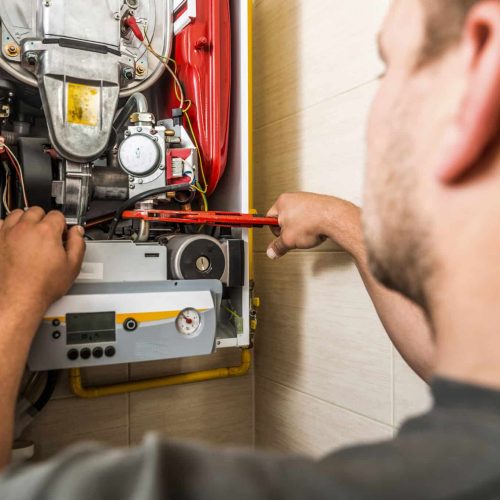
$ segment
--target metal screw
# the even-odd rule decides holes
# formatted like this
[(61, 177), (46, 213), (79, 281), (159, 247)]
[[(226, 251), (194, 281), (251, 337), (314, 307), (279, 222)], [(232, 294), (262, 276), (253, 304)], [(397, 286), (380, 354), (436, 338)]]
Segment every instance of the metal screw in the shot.
[(136, 131), (137, 129), (137, 132), (142, 132), (142, 127), (137, 127)]
[(116, 12), (113, 17), (115, 17), (113, 18), (118, 21), (122, 18), (121, 17), (119, 12)]
[(131, 135), (130, 131), (126, 130), (128, 131), (125, 131), (124, 135), (127, 137), (129, 137)]
[(123, 77), (127, 80), (131, 80), (134, 78), (134, 74), (133, 69), (129, 67), (125, 67), (122, 72)]
[(28, 52), (25, 54), (25, 58), (29, 65), (34, 66), (38, 61), (38, 54), (34, 52)]
[(134, 181), (134, 177), (133, 176), (129, 176), (129, 181), (132, 182)]
[(44, 3), (45, 6), (48, 7), (50, 6), (50, 0), (45, 0)]
[(165, 166), (164, 165), (160, 165), (159, 169), (162, 170), (166, 169), (165, 168)]
[(159, 137), (155, 136), (152, 138), (157, 142), (158, 142), (158, 138)]
[(8, 56), (11, 57), (16, 57), (18, 56), (20, 52), (19, 48), (16, 44), (10, 43), (5, 47), (5, 51)]
[(129, 189), (133, 190), (134, 188), (135, 190), (135, 185), (134, 184), (130, 184), (129, 187)]
[(138, 179), (138, 183), (141, 184), (143, 184), (143, 179)]

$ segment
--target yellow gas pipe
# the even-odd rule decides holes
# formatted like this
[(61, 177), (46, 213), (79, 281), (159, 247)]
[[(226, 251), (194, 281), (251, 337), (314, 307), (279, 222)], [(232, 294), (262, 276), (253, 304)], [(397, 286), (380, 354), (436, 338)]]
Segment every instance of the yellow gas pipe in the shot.
[(248, 349), (241, 349), (241, 364), (237, 366), (220, 368), (156, 378), (110, 385), (93, 387), (84, 387), (82, 382), (81, 369), (71, 369), (69, 373), (69, 380), (71, 391), (75, 396), (88, 399), (135, 392), (164, 387), (205, 381), (243, 376), (248, 373), (251, 365), (251, 351)]

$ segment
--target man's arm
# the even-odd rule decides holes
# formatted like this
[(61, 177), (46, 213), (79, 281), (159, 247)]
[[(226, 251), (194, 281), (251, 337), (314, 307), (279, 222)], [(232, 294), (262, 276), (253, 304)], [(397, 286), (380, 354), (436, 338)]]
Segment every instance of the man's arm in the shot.
[(73, 228), (68, 232), (65, 246), (62, 239), (66, 228), (64, 216), (58, 212), (51, 212), (47, 216), (41, 208), (32, 208), (27, 211), (16, 210), (4, 221), (0, 221), (0, 432), (0, 471), (8, 464), (12, 445), (15, 407), (21, 379), (32, 340), (47, 308), (67, 291), (78, 274), (84, 252), (83, 229), (78, 227)]
[(334, 197), (305, 193), (283, 194), (268, 212), (268, 216), (278, 217), (281, 229), (275, 232), (277, 239), (270, 244), (267, 255), (273, 259), (280, 258), (292, 249), (308, 249), (316, 247), (326, 239), (330, 239), (351, 255), (355, 262), (380, 318), (388, 334), (395, 346), (414, 371), (427, 381), (431, 377), (434, 349), (430, 328), (420, 308), (399, 294), (391, 291), (380, 285), (374, 278), (370, 271), (361, 226), (361, 210), (351, 203)]

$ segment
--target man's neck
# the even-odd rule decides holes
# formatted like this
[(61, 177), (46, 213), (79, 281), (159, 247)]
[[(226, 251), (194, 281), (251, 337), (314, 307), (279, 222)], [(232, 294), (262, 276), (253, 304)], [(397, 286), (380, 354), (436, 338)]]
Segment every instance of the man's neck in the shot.
[(458, 268), (454, 277), (445, 281), (447, 285), (435, 299), (432, 314), (432, 320), (436, 338), (436, 375), (473, 384), (480, 385), (500, 390), (500, 265), (487, 268), (484, 262), (463, 261), (469, 263), (466, 274)]

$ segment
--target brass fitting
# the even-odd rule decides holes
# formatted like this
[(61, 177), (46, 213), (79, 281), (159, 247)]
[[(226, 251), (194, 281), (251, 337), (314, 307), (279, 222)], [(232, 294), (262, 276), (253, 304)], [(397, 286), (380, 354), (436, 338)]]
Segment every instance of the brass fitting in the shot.
[(155, 118), (153, 114), (151, 113), (143, 113), (135, 112), (130, 115), (130, 122), (135, 124), (139, 122), (144, 123), (153, 123), (155, 122)]
[(8, 43), (4, 48), (5, 54), (9, 57), (18, 57), (20, 53), (20, 49), (19, 46), (13, 43)]
[(136, 74), (141, 77), (145, 75), (145, 68), (143, 64), (137, 64), (136, 67)]

